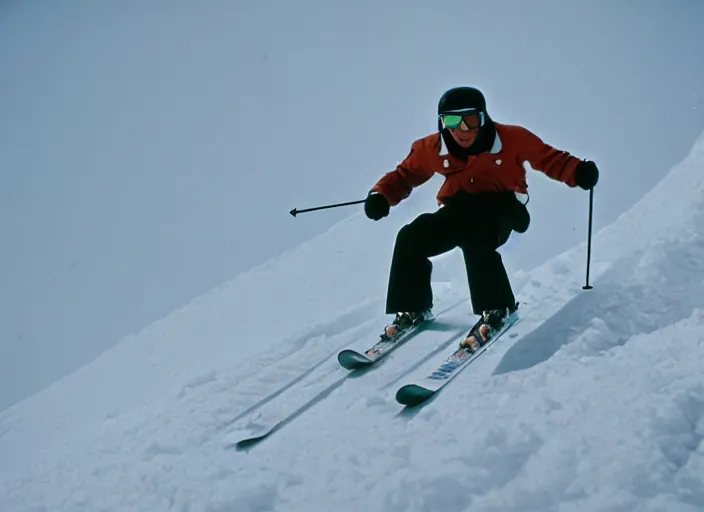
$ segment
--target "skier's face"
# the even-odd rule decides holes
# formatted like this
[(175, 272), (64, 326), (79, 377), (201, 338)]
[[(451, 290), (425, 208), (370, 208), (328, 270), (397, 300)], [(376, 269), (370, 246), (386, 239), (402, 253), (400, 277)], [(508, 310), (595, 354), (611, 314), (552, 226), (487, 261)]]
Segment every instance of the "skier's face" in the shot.
[(471, 129), (467, 126), (467, 124), (463, 121), (458, 128), (448, 129), (453, 138), (460, 146), (464, 148), (468, 148), (472, 146), (476, 140), (479, 132), (479, 128)]

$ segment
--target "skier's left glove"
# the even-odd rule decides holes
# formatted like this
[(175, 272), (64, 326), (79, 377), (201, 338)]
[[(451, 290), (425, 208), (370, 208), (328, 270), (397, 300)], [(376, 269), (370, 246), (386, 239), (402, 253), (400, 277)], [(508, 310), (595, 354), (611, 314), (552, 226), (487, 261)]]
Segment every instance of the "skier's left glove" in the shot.
[(593, 161), (585, 160), (587, 161), (581, 161), (577, 166), (575, 170), (575, 181), (578, 186), (585, 190), (590, 190), (597, 184), (599, 177), (599, 171), (596, 165)]

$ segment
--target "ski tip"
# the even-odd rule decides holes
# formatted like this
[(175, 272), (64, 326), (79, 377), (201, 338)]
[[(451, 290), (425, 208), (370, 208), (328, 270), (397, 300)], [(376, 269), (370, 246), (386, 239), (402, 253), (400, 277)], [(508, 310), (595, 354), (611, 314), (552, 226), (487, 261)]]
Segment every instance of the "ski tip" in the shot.
[(402, 387), (396, 392), (396, 399), (398, 403), (406, 406), (413, 407), (422, 404), (432, 397), (436, 393), (421, 386), (410, 384)]
[(245, 439), (239, 441), (234, 444), (235, 451), (245, 451), (249, 449), (258, 443), (266, 437), (266, 435), (258, 436)]
[(345, 349), (338, 354), (338, 361), (340, 365), (349, 370), (353, 370), (367, 366), (374, 362), (364, 355), (350, 349)]

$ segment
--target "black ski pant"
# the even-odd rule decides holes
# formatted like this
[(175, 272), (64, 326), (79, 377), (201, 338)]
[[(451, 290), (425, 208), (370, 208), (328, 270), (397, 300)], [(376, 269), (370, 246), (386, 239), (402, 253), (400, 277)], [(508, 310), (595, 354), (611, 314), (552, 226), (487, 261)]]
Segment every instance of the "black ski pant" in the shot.
[(424, 213), (400, 229), (396, 239), (390, 271), (386, 307), (386, 314), (424, 310), (433, 306), (431, 283), (432, 263), (429, 259), (459, 247), (463, 252), (472, 308), (475, 315), (487, 310), (515, 306), (515, 298), (501, 256), (496, 250), (507, 241), (512, 230), (510, 215), (506, 210), (506, 196), (501, 193), (464, 194), (432, 213)]

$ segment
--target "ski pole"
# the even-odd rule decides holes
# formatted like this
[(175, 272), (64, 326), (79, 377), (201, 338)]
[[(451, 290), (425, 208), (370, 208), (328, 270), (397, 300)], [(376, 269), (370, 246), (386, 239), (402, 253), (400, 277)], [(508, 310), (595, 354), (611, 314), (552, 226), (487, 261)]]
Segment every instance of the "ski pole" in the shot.
[(295, 208), (289, 212), (292, 216), (296, 217), (298, 213), (303, 213), (318, 210), (338, 207), (356, 204), (364, 203), (367, 199), (358, 200), (354, 201), (341, 203), (322, 206), (304, 209), (299, 210)]
[(593, 204), (594, 187), (590, 188), (589, 207), (589, 212), (588, 233), (587, 256), (586, 283), (583, 287), (584, 290), (589, 290), (593, 288), (589, 283), (591, 251), (592, 235)]

